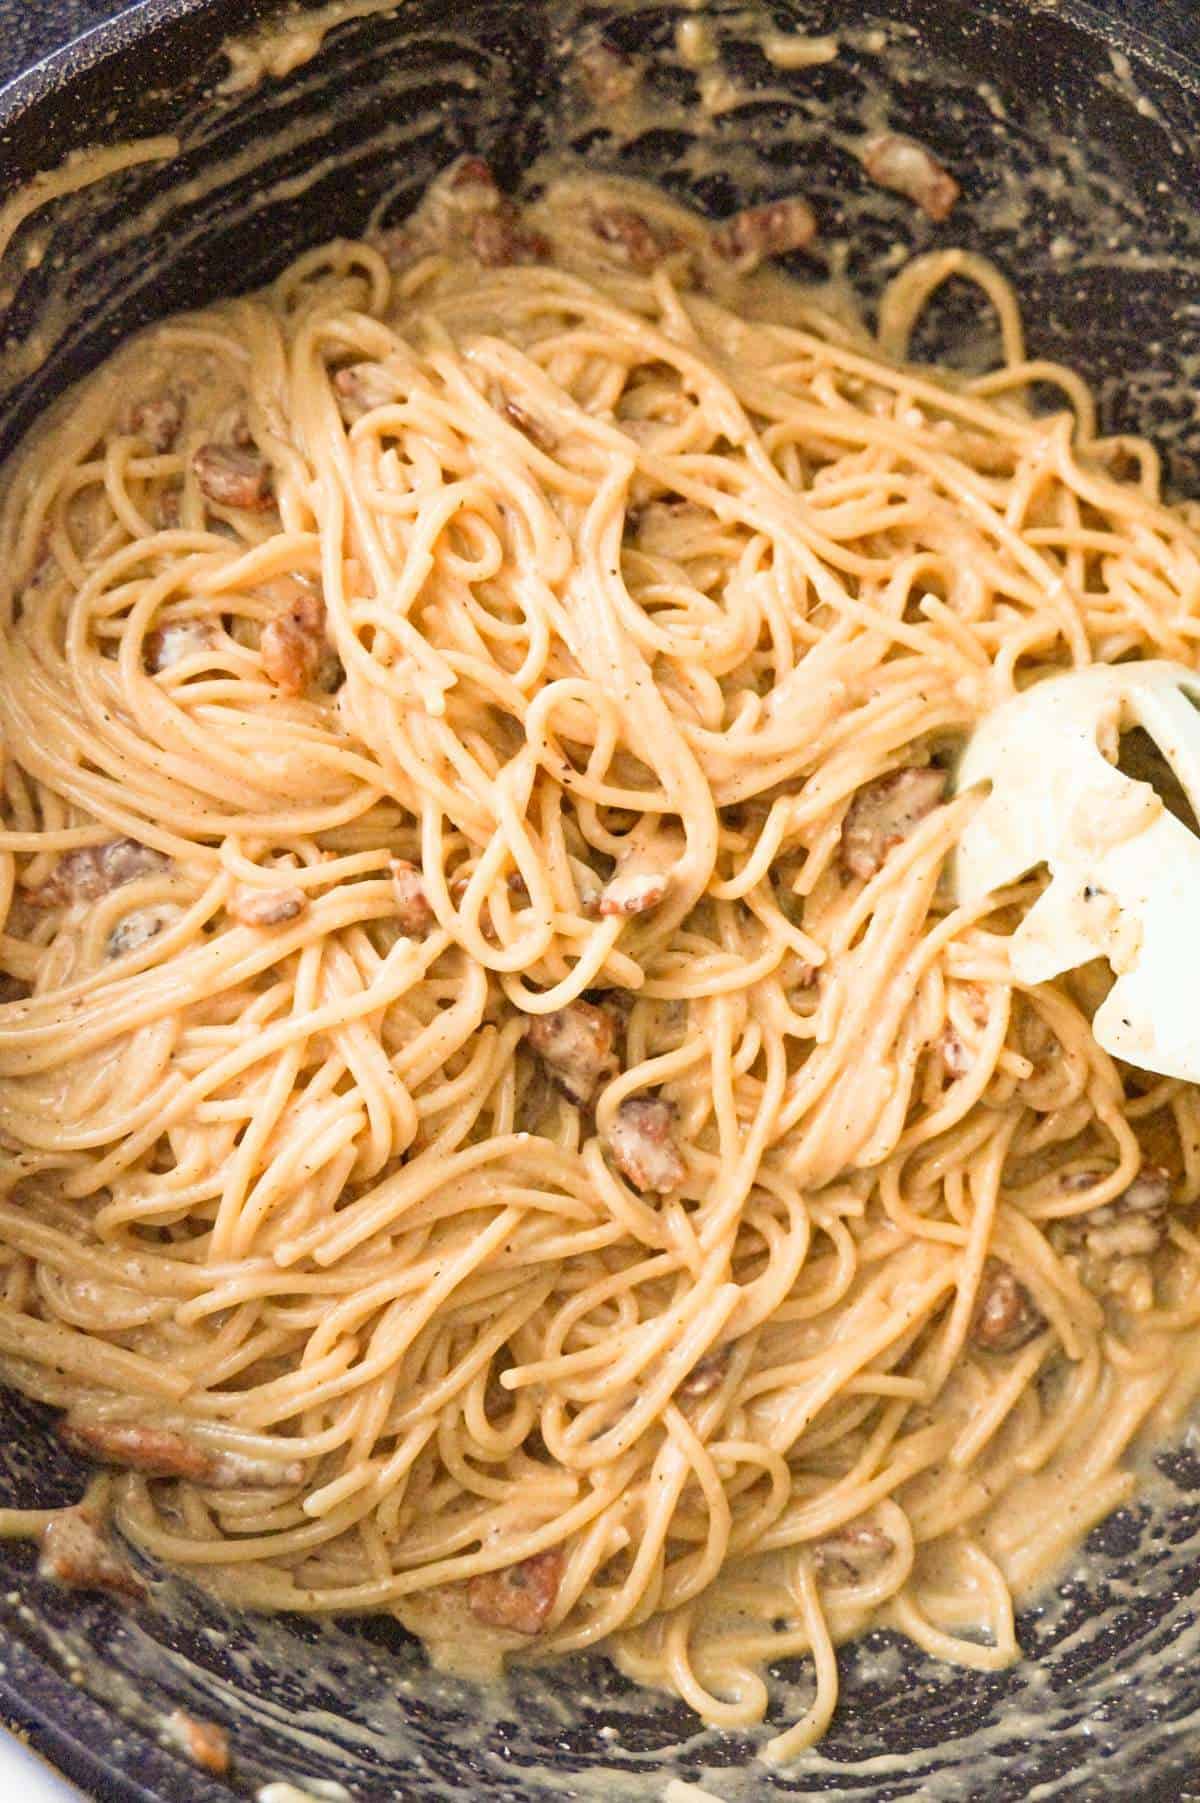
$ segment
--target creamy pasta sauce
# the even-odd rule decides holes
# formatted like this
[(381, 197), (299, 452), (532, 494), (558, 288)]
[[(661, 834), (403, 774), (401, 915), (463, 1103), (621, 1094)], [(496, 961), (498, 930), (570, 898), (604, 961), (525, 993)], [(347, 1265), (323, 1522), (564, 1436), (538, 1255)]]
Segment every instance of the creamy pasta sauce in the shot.
[[(811, 1659), (815, 1701), (766, 1751), (784, 1761), (821, 1736), (836, 1704), (835, 1644), (882, 1623), (942, 1658), (993, 1670), (1017, 1657), (1012, 1602), (1133, 1490), (1129, 1446), (1164, 1431), (1195, 1396), (1197, 1113), (1194, 1089), (1113, 1064), (1089, 1033), (1106, 969), (1029, 990), (1013, 981), (1005, 946), (1045, 879), (957, 908), (944, 873), (976, 798), (953, 794), (954, 761), (975, 723), (1046, 669), (1153, 654), (1191, 662), (1200, 547), (1194, 507), (1164, 505), (1150, 446), (1102, 439), (1080, 378), (1026, 361), (1016, 300), (989, 264), (955, 251), (914, 262), (887, 291), (876, 334), (769, 268), (818, 229), (802, 196), (709, 225), (632, 185), (567, 177), (518, 207), (471, 157), (444, 172), (405, 227), (306, 255), (267, 292), (153, 327), (71, 396), (5, 477), (0, 1057), (2, 1376), (62, 1411), (60, 1432), (104, 1473), (75, 1511), (0, 1515), (0, 1530), (41, 1535), (47, 1575), (139, 1597), (121, 1539), (255, 1610), (394, 1611), (450, 1668), (477, 1671), (600, 1645), (639, 1682), (674, 1691), (717, 1727), (762, 1719), (769, 1661)], [(908, 339), (928, 298), (950, 274), (974, 279), (1002, 321), (1003, 366), (968, 379), (910, 365)], [(918, 146), (876, 145), (873, 175), (927, 209), (953, 208), (952, 179)], [(1031, 411), (1032, 378), (1061, 389), (1059, 412)], [(621, 67), (594, 58), (581, 80), (616, 82)]]

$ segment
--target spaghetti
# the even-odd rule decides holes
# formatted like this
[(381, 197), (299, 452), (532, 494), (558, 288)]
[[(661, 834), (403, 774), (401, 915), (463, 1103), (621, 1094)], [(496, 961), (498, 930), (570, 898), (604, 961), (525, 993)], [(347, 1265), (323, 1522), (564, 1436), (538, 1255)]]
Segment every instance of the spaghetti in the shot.
[[(442, 1659), (544, 1657), (602, 1644), (625, 1671), (729, 1727), (765, 1716), (769, 1661), (811, 1658), (814, 1702), (766, 1751), (782, 1761), (821, 1735), (836, 1705), (836, 1643), (884, 1623), (942, 1658), (992, 1670), (1016, 1657), (1012, 1601), (1131, 1491), (1130, 1443), (1159, 1432), (1200, 1388), (1199, 1110), (1193, 1088), (1115, 1066), (1088, 1031), (1104, 970), (1028, 991), (1011, 980), (1005, 942), (1045, 879), (957, 908), (941, 877), (974, 799), (950, 792), (954, 753), (983, 714), (1044, 668), (1149, 654), (1195, 662), (1200, 555), (1196, 510), (1164, 504), (1150, 446), (1098, 436), (1091, 396), (1075, 374), (1027, 360), (1012, 292), (991, 267), (960, 253), (921, 259), (886, 292), (877, 337), (757, 264), (813, 230), (799, 201), (709, 228), (653, 194), (566, 179), (519, 212), (471, 159), (441, 177), (404, 231), (307, 254), (266, 293), (156, 325), (66, 401), (8, 468), (3, 508), (0, 1112), (0, 1374), (61, 1411), (65, 1438), (106, 1469), (81, 1511), (0, 1514), (0, 1531), (42, 1533), (45, 1569), (71, 1583), (140, 1584), (101, 1526), (258, 1610), (395, 1611)], [(1005, 361), (980, 378), (912, 366), (907, 344), (931, 292), (952, 274), (975, 280), (1000, 315)], [(1058, 387), (1059, 411), (1034, 409), (1034, 384)]]

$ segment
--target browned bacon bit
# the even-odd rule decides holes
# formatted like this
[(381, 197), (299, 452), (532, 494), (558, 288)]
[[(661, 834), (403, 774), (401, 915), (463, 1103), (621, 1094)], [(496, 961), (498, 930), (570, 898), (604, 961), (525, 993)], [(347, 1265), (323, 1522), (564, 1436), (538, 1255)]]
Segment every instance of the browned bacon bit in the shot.
[(88, 1421), (68, 1416), (59, 1424), (59, 1436), (71, 1450), (98, 1463), (136, 1471), (156, 1479), (185, 1479), (213, 1489), (274, 1488), (298, 1484), (304, 1477), (303, 1463), (209, 1448), (172, 1428), (126, 1421)]
[(182, 620), (170, 623), (147, 634), (143, 644), (143, 663), (146, 670), (153, 675), (184, 660), (212, 648), (215, 642), (213, 627), (207, 621), (193, 620)]
[(117, 1551), (97, 1513), (85, 1503), (55, 1515), (43, 1530), (38, 1568), (39, 1576), (69, 1589), (103, 1591), (135, 1600), (145, 1597), (145, 1588)]
[(705, 1397), (716, 1391), (724, 1380), (730, 1362), (731, 1348), (723, 1347), (700, 1360), (678, 1386), (676, 1393), (677, 1397), (687, 1399), (697, 1399)]
[(84, 1457), (159, 1478), (184, 1478), (202, 1482), (208, 1473), (212, 1462), (211, 1455), (196, 1443), (171, 1429), (117, 1421), (88, 1422), (68, 1417), (59, 1426), (59, 1436), (69, 1448)]
[(470, 249), (480, 263), (489, 268), (535, 263), (547, 260), (551, 249), (549, 242), (541, 233), (521, 225), (515, 208), (507, 203), (493, 211), (482, 211), (472, 222), (468, 233)]
[(650, 828), (643, 822), (631, 831), (619, 856), (615, 872), (601, 891), (599, 913), (606, 917), (634, 916), (655, 908), (662, 902), (670, 886), (672, 872), (684, 849), (683, 837), (675, 827)]
[(6, 972), (0, 970), (0, 1006), (20, 1001), (26, 1000), (31, 993), (30, 985)]
[(268, 466), (259, 453), (233, 444), (209, 443), (198, 448), (192, 460), (199, 487), (206, 498), (217, 506), (250, 511), (265, 511), (274, 505), (274, 496)]
[(452, 190), (480, 188), (490, 190), (499, 200), (500, 191), (493, 172), (484, 158), (472, 153), (462, 157), (446, 174), (446, 186)]
[(51, 877), (28, 898), (36, 906), (55, 906), (95, 900), (132, 881), (165, 870), (166, 861), (161, 854), (128, 838), (121, 838), (99, 846), (80, 848), (62, 855)]
[(1019, 1350), (1043, 1329), (1045, 1321), (1026, 1289), (1009, 1266), (1000, 1260), (992, 1258), (986, 1262), (971, 1326), (971, 1335), (975, 1344), (986, 1351), (1007, 1354)]
[(491, 1628), (511, 1631), (530, 1637), (540, 1633), (556, 1602), (564, 1564), (561, 1549), (553, 1548), (499, 1571), (480, 1574), (470, 1580), (468, 1592), (469, 1609), (476, 1620)]
[(659, 235), (642, 214), (627, 206), (614, 204), (591, 209), (591, 224), (595, 235), (614, 249), (631, 268), (642, 273), (652, 270), (675, 245)]
[(933, 222), (941, 222), (948, 217), (961, 194), (960, 184), (921, 142), (910, 137), (895, 133), (883, 133), (871, 139), (863, 148), (861, 158), (863, 166), (872, 181), (902, 195), (920, 207)]
[(228, 1772), (230, 1764), (229, 1738), (225, 1730), (213, 1722), (196, 1718), (179, 1708), (167, 1718), (164, 1725), (167, 1736), (196, 1765), (220, 1777)]
[(174, 447), (183, 422), (183, 409), (179, 400), (170, 394), (144, 401), (135, 406), (130, 416), (130, 428), (133, 434), (142, 439), (158, 454), (165, 454)]
[(410, 223), (399, 233), (389, 232), (376, 241), (393, 267), (401, 267), (423, 253), (439, 252), (453, 256), (472, 255), (487, 268), (546, 260), (551, 248), (543, 235), (525, 224), (517, 204), (500, 189), (487, 163), (478, 156), (465, 156), (436, 179)]
[(798, 195), (740, 211), (713, 229), (712, 244), (718, 255), (732, 264), (742, 273), (749, 273), (768, 256), (779, 255), (806, 248), (816, 236), (817, 222), (811, 207)]
[(888, 856), (943, 801), (946, 784), (945, 772), (931, 767), (902, 767), (864, 785), (856, 794), (844, 819), (841, 844), (841, 860), (844, 870), (853, 877), (867, 879), (879, 872)]
[(641, 82), (641, 65), (597, 39), (581, 49), (575, 59), (574, 71), (589, 100), (599, 109), (617, 106), (632, 97)]
[(616, 1074), (617, 1062), (613, 1051), (614, 1031), (611, 1017), (607, 1012), (586, 1002), (576, 1001), (564, 1008), (532, 1019), (528, 1035), (530, 1047), (542, 1060), (552, 1078), (569, 1100), (578, 1106), (590, 1104), (601, 1084)]
[[(1100, 1260), (1149, 1256), (1159, 1250), (1165, 1238), (1172, 1184), (1169, 1173), (1160, 1166), (1145, 1163), (1128, 1188), (1109, 1203), (1056, 1223), (1056, 1236), (1065, 1247), (1082, 1247), (1092, 1258)], [(1101, 1172), (1075, 1172), (1063, 1180), (1064, 1189), (1086, 1189), (1101, 1180)]]
[(602, 917), (631, 917), (653, 909), (661, 903), (668, 890), (670, 879), (666, 871), (631, 868), (619, 870), (600, 892), (599, 912)]
[(656, 1097), (637, 1096), (626, 1099), (620, 1106), (606, 1138), (617, 1167), (638, 1189), (664, 1193), (676, 1188), (683, 1180), (685, 1169), (674, 1135), (676, 1111), (670, 1103)]
[(416, 938), (424, 937), (435, 924), (436, 916), (429, 900), (420, 868), (408, 860), (392, 859), (389, 866), (392, 879), (397, 918), (402, 931), (406, 936)]
[(873, 1574), (887, 1562), (894, 1550), (894, 1542), (884, 1531), (870, 1523), (861, 1522), (850, 1524), (819, 1541), (812, 1547), (812, 1559), (818, 1573), (832, 1583), (846, 1585), (858, 1582)]
[(544, 424), (532, 415), (516, 401), (506, 400), (503, 407), (504, 417), (539, 450), (548, 453), (555, 449), (557, 440)]
[(272, 927), (297, 919), (308, 907), (308, 897), (304, 891), (296, 887), (263, 888), (247, 885), (240, 885), (233, 889), (226, 904), (227, 912), (241, 924), (254, 927)]
[(324, 603), (318, 595), (297, 582), (293, 585), (294, 593), (287, 606), (269, 620), (263, 627), (260, 639), (260, 654), (265, 675), (286, 695), (299, 695), (317, 678), (326, 648)]
[(343, 416), (349, 423), (378, 408), (387, 405), (396, 399), (396, 384), (390, 372), (380, 363), (367, 361), (339, 369), (333, 377), (333, 385), (339, 397), (339, 402)]

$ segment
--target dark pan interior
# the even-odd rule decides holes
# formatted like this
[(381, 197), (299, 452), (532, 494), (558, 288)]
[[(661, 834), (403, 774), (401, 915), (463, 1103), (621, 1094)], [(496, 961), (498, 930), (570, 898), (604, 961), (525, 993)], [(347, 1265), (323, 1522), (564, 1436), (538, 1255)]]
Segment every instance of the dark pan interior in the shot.
[[(682, 6), (522, 0), (409, 0), (396, 17), (348, 21), (288, 80), (215, 101), (222, 38), (278, 8), (249, 0), (151, 0), (0, 95), (5, 176), (29, 175), (85, 143), (181, 129), (185, 153), (171, 168), (128, 173), (29, 228), (0, 272), (0, 337), (8, 346), (0, 447), (9, 447), (51, 398), (140, 322), (267, 279), (304, 246), (363, 225), (376, 207), (398, 217), (434, 171), (462, 149), (482, 149), (511, 182), (548, 150), (657, 180), (709, 212), (803, 187), (868, 303), (903, 252), (956, 241), (988, 251), (1019, 283), (1035, 352), (1072, 362), (1095, 382), (1107, 423), (1153, 434), (1178, 492), (1200, 495), (1200, 211), (1200, 90), (1193, 67), (1136, 29), (1170, 28), (1185, 49), (1196, 0), (1113, 0), (1107, 15), (1069, 0), (873, 0), (869, 18), (849, 0), (774, 0), (775, 23), (814, 30), (860, 28), (835, 63), (787, 76), (768, 69), (746, 36), (747, 0), (716, 0), (730, 19), (724, 56), (751, 92), (745, 105), (707, 121), (670, 46)], [(599, 1660), (516, 1674), (506, 1693), (486, 1694), (429, 1674), (419, 1649), (392, 1623), (240, 1620), (172, 1580), (155, 1580), (151, 1604), (128, 1615), (103, 1598), (65, 1597), (36, 1580), (32, 1548), (0, 1546), (0, 1708), (93, 1794), (113, 1801), (247, 1797), (271, 1779), (338, 1781), (360, 1803), (395, 1799), (661, 1799), (670, 1775), (704, 1783), (726, 1801), (784, 1795), (1009, 1803), (1026, 1797), (1188, 1799), (1200, 1733), (1198, 1458), (1187, 1446), (1159, 1460), (1152, 1500), (1100, 1527), (1053, 1597), (1021, 1620), (1027, 1663), (988, 1677), (935, 1666), (884, 1635), (842, 1654), (844, 1705), (824, 1746), (784, 1775), (748, 1765), (754, 1741), (702, 1732), (679, 1704), (636, 1695)], [(618, 42), (658, 52), (656, 124), (628, 142), (574, 120), (561, 83), (573, 26), (604, 22)], [(968, 199), (940, 229), (889, 196), (867, 190), (843, 141), (882, 94), (893, 122), (930, 142), (961, 177)], [(0, 1500), (40, 1507), (77, 1496), (83, 1472), (47, 1437), (45, 1413), (13, 1399), (0, 1405)], [(160, 1745), (162, 1716), (179, 1703), (231, 1727), (237, 1766), (228, 1786), (188, 1769)], [(961, 358), (981, 354), (976, 312), (951, 288), (923, 348)], [(805, 1698), (804, 1670), (780, 1673), (777, 1720)], [(24, 381), (17, 346), (40, 332), (46, 360)], [(881, 55), (860, 32), (880, 24), (891, 47)], [(33, 238), (47, 251), (34, 271), (23, 267)]]

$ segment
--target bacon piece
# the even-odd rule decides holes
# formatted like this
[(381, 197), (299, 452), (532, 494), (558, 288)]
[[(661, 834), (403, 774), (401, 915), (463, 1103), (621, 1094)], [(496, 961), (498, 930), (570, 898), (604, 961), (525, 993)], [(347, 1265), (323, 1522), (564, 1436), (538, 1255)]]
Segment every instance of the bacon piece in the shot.
[(669, 890), (672, 873), (684, 849), (683, 836), (673, 827), (659, 827), (640, 822), (630, 833), (619, 856), (615, 872), (601, 891), (599, 912), (604, 917), (631, 916), (651, 910), (662, 902)]
[(406, 860), (392, 859), (389, 866), (392, 879), (398, 920), (404, 935), (415, 938), (424, 937), (436, 923), (436, 916), (428, 897), (420, 867)]
[(161, 854), (129, 838), (120, 838), (98, 846), (80, 848), (62, 855), (49, 879), (28, 897), (29, 901), (36, 907), (51, 907), (95, 900), (130, 882), (164, 871), (168, 862)]
[(611, 1016), (603, 1010), (583, 1001), (576, 1001), (555, 1012), (533, 1017), (528, 1032), (529, 1045), (542, 1060), (552, 1078), (571, 1102), (580, 1107), (590, 1104), (601, 1085), (615, 1075), (618, 1067), (613, 1050), (614, 1032)]
[(88, 1421), (72, 1414), (59, 1423), (59, 1436), (71, 1450), (98, 1463), (136, 1471), (156, 1479), (184, 1479), (212, 1489), (275, 1488), (295, 1486), (304, 1480), (304, 1463), (209, 1448), (177, 1430), (165, 1426), (124, 1421)]
[(751, 273), (765, 258), (806, 248), (817, 235), (817, 220), (807, 201), (797, 195), (742, 210), (715, 227), (711, 235), (713, 247), (719, 256), (732, 264), (739, 273)]
[(132, 1469), (157, 1478), (186, 1478), (200, 1482), (210, 1470), (211, 1457), (205, 1449), (171, 1429), (121, 1421), (103, 1421), (89, 1422), (69, 1417), (60, 1424), (59, 1436), (72, 1451), (101, 1463)]
[(132, 410), (130, 417), (130, 431), (136, 436), (144, 440), (155, 453), (164, 454), (173, 449), (183, 423), (183, 405), (177, 396), (165, 394), (139, 402)]
[(974, 1343), (985, 1351), (1007, 1354), (1017, 1351), (1043, 1330), (1046, 1321), (1012, 1268), (999, 1259), (991, 1258), (986, 1262), (970, 1330)]
[(920, 207), (933, 222), (942, 222), (949, 216), (961, 194), (960, 184), (921, 142), (908, 136), (889, 132), (873, 137), (863, 148), (860, 159), (871, 181), (900, 194)]
[(599, 912), (602, 917), (629, 917), (652, 910), (662, 902), (669, 886), (669, 877), (663, 872), (628, 872), (620, 874), (607, 884), (600, 894)]
[(591, 208), (590, 223), (596, 236), (615, 251), (623, 261), (636, 271), (646, 273), (654, 269), (670, 251), (680, 247), (673, 234), (665, 235), (656, 230), (644, 216), (632, 208), (620, 203)]
[[(1143, 1313), (1154, 1306), (1157, 1294), (1153, 1259), (1167, 1240), (1172, 1181), (1164, 1167), (1145, 1163), (1128, 1188), (1107, 1204), (1052, 1222), (1048, 1236), (1084, 1286), (1101, 1299), (1111, 1299), (1124, 1308)], [(1101, 1170), (1085, 1170), (1067, 1174), (1060, 1179), (1062, 1189), (1072, 1191), (1092, 1188), (1109, 1174)]]
[(343, 418), (352, 423), (367, 413), (393, 402), (398, 397), (395, 377), (379, 362), (364, 361), (338, 370), (333, 378), (333, 385), (338, 395)]
[(321, 597), (297, 581), (288, 581), (289, 603), (262, 626), (259, 649), (264, 672), (280, 691), (289, 695), (299, 695), (316, 680), (327, 645), (325, 634), (325, 606)]
[(617, 1167), (638, 1189), (664, 1193), (678, 1187), (686, 1172), (674, 1135), (676, 1111), (670, 1103), (651, 1096), (633, 1096), (620, 1105), (607, 1136), (607, 1141)]
[(193, 465), (200, 488), (206, 499), (219, 506), (246, 511), (267, 511), (274, 505), (274, 494), (268, 464), (258, 452), (235, 445), (212, 442), (202, 445), (194, 454)]
[(867, 1521), (849, 1524), (815, 1543), (812, 1549), (812, 1559), (818, 1573), (832, 1583), (846, 1585), (860, 1582), (880, 1569), (894, 1553), (894, 1542), (884, 1531)]
[(703, 1398), (716, 1391), (721, 1385), (728, 1369), (732, 1350), (728, 1345), (707, 1355), (697, 1363), (679, 1385), (675, 1393), (677, 1398), (696, 1399)]
[(549, 257), (550, 245), (543, 235), (525, 225), (519, 208), (500, 188), (488, 164), (477, 155), (464, 156), (436, 179), (407, 227), (411, 252), (438, 251), (454, 256), (471, 255), (487, 268), (541, 261)]
[(844, 870), (853, 877), (868, 879), (881, 869), (889, 854), (943, 801), (946, 785), (945, 772), (929, 767), (904, 767), (873, 780), (859, 789), (848, 810), (842, 829), (841, 860)]
[(220, 1777), (228, 1772), (230, 1764), (230, 1748), (228, 1735), (225, 1730), (213, 1722), (196, 1718), (179, 1708), (166, 1719), (164, 1726), (167, 1736), (194, 1764)]
[(133, 1600), (145, 1598), (145, 1588), (118, 1552), (102, 1521), (94, 1509), (85, 1503), (55, 1515), (43, 1530), (38, 1568), (39, 1575), (68, 1589), (106, 1592)]
[(505, 401), (502, 411), (506, 419), (537, 448), (546, 453), (550, 453), (556, 448), (557, 440), (545, 425), (528, 412), (520, 403), (510, 399)]
[(181, 620), (171, 622), (148, 633), (143, 643), (143, 665), (149, 673), (154, 674), (212, 648), (215, 643), (215, 633), (211, 624), (203, 620)]
[(475, 154), (465, 154), (440, 177), (449, 191), (478, 190), (492, 197), (486, 204), (499, 205), (503, 197), (491, 167), (483, 157)]
[(599, 901), (599, 914), (605, 917), (637, 915), (657, 907), (665, 897), (670, 886), (670, 876), (668, 871), (622, 867), (603, 889)]
[[(1166, 1236), (1172, 1185), (1169, 1173), (1162, 1166), (1146, 1163), (1126, 1190), (1107, 1204), (1055, 1223), (1055, 1238), (1067, 1249), (1083, 1248), (1093, 1259), (1102, 1260), (1150, 1256), (1159, 1250)], [(1097, 1171), (1076, 1172), (1063, 1179), (1062, 1187), (1069, 1190), (1086, 1189), (1102, 1180), (1104, 1173)]]
[(499, 1571), (480, 1574), (470, 1580), (467, 1597), (470, 1611), (477, 1621), (491, 1628), (511, 1631), (530, 1637), (537, 1635), (545, 1624), (556, 1602), (564, 1565), (562, 1549), (553, 1548)]
[(249, 885), (239, 885), (232, 890), (226, 905), (227, 912), (241, 924), (256, 927), (272, 927), (294, 920), (308, 908), (308, 897), (304, 891), (296, 887), (260, 888)]
[(489, 268), (545, 262), (550, 256), (551, 246), (543, 234), (520, 224), (517, 210), (508, 205), (494, 211), (482, 213), (472, 222), (468, 233), (470, 249), (480, 263)]

